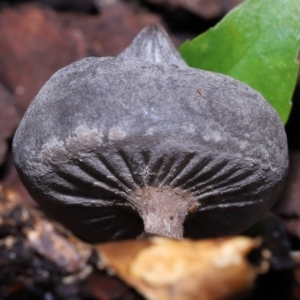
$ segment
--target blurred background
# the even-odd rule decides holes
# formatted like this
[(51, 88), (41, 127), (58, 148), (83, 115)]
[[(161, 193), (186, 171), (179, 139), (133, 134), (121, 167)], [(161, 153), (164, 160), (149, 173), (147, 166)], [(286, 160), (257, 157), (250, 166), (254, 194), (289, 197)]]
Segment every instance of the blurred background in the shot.
[[(227, 13), (243, 0), (31, 0), (0, 0), (0, 187), (14, 191), (18, 196), (20, 201), (31, 205), (35, 204), (21, 183), (14, 166), (11, 150), (11, 144), (14, 133), (22, 117), (29, 105), (44, 83), (59, 69), (73, 62), (89, 56), (116, 56), (127, 46), (141, 29), (153, 23), (159, 23), (167, 30), (176, 47), (180, 46), (185, 40), (193, 38), (216, 24)], [(288, 231), (290, 242), (294, 250), (300, 250), (300, 116), (300, 90), (299, 79), (293, 98), (294, 105), (286, 129), (290, 152), (290, 171), (285, 190), (280, 200), (273, 209), (279, 216)], [(300, 271), (298, 284), (294, 291), (295, 299), (300, 299)], [(270, 286), (273, 287), (275, 282), (272, 278)], [(277, 281), (282, 281), (282, 275)], [(279, 297), (275, 299), (287, 299)]]

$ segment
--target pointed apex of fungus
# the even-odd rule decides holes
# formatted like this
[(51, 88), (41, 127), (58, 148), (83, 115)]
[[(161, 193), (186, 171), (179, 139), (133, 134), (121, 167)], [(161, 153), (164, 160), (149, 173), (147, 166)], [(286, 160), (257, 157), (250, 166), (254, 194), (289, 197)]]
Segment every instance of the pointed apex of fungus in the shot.
[(159, 25), (155, 24), (147, 27), (140, 32), (132, 42), (118, 57), (125, 58), (136, 58), (152, 62), (172, 64), (180, 66), (187, 66), (173, 45), (169, 37), (164, 29)]

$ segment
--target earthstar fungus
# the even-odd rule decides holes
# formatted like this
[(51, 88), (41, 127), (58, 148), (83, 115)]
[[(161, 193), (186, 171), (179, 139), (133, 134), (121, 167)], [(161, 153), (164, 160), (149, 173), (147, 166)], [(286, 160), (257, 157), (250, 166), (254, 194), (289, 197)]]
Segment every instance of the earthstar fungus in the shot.
[(25, 185), (33, 197), (46, 212), (82, 238), (91, 242), (99, 242), (115, 239), (133, 238), (144, 233), (179, 238), (185, 237), (196, 238), (235, 234), (249, 227), (263, 215), (278, 198), (288, 166), (287, 146), (285, 132), (278, 115), (260, 94), (245, 84), (226, 76), (188, 67), (173, 46), (164, 30), (155, 25), (144, 29), (118, 57), (89, 58), (73, 63), (54, 74), (37, 95), (28, 109), (14, 137), (13, 148), (17, 168)]

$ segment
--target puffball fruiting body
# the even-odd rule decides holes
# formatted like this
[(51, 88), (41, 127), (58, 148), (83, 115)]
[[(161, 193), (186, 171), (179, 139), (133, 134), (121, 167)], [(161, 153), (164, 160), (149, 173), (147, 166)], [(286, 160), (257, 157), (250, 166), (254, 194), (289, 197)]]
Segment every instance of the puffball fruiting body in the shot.
[(28, 109), (15, 135), (13, 146), (14, 155), (18, 171), (25, 185), (33, 197), (47, 213), (84, 239), (93, 242), (136, 237), (144, 232), (176, 238), (186, 237), (197, 238), (235, 234), (247, 228), (259, 219), (278, 197), (287, 171), (288, 163), (286, 135), (278, 115), (260, 94), (245, 84), (226, 76), (188, 67), (179, 56), (163, 30), (155, 25), (145, 29), (119, 57), (89, 58), (73, 63), (54, 74), (37, 95)]

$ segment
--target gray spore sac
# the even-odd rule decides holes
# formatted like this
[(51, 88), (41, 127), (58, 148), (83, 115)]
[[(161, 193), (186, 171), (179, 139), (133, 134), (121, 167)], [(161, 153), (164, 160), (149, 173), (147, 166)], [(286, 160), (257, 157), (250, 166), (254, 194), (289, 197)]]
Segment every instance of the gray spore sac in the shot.
[(269, 209), (279, 196), (288, 167), (287, 145), (285, 132), (278, 115), (260, 94), (245, 84), (224, 75), (188, 67), (180, 57), (164, 30), (158, 26), (154, 25), (143, 30), (118, 57), (89, 58), (73, 63), (54, 74), (36, 96), (23, 118), (13, 140), (13, 150), (17, 168), (22, 180), (32, 196), (47, 213), (85, 240), (92, 242), (131, 238), (143, 235), (160, 235), (175, 238), (189, 237), (194, 238), (221, 236), (238, 233), (252, 225)]

